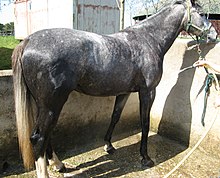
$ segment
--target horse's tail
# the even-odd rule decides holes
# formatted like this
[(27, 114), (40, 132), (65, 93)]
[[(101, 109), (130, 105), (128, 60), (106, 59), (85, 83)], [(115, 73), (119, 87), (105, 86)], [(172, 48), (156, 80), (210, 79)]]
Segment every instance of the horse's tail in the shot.
[(22, 68), (22, 58), (23, 52), (28, 42), (28, 39), (26, 39), (20, 43), (14, 50), (12, 56), (13, 81), (14, 85), (15, 110), (17, 128), (18, 136), (19, 148), (23, 159), (24, 167), (29, 170), (34, 167), (34, 158), (33, 149), (32, 145), (30, 141), (30, 136), (32, 131), (34, 119), (33, 112), (33, 98), (30, 93), (30, 91), (27, 86), (25, 80)]

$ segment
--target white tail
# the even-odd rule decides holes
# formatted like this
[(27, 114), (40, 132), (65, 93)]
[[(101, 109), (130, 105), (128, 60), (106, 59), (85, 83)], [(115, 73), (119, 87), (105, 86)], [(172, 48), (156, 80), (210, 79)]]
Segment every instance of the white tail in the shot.
[(13, 52), (12, 57), (13, 80), (14, 84), (14, 89), (15, 107), (15, 111), (17, 127), (18, 135), (19, 146), (22, 156), (24, 164), (24, 167), (29, 170), (29, 169), (33, 168), (34, 164), (34, 158), (33, 149), (32, 145), (30, 141), (30, 136), (32, 131), (34, 118), (34, 105), (33, 98), (30, 93), (26, 84), (25, 81), (22, 70), (22, 63), (21, 65), (22, 56), (24, 49), (28, 42), (28, 40), (25, 40), (19, 44), (15, 49)]

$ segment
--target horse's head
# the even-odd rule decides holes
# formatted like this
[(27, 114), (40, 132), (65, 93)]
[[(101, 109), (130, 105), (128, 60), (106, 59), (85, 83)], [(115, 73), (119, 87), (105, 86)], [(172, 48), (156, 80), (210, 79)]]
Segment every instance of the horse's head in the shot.
[(185, 20), (184, 21), (184, 30), (185, 30), (190, 34), (196, 35), (196, 36), (204, 38), (208, 42), (214, 42), (217, 38), (217, 33), (216, 31), (210, 22), (209, 22), (204, 14), (203, 12), (202, 14), (202, 9), (200, 5), (195, 1), (197, 0), (185, 0), (186, 7), (187, 11)]

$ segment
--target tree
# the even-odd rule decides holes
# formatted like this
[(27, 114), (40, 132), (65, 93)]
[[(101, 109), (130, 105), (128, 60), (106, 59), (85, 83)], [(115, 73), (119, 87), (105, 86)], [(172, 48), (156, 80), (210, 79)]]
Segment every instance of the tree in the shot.
[[(162, 7), (174, 1), (172, 0), (125, 0), (125, 4), (126, 8), (125, 7), (126, 12), (130, 14), (130, 16), (131, 22), (133, 16), (141, 11), (146, 15), (150, 15), (155, 13), (159, 11)], [(216, 14), (220, 14), (220, 0), (197, 0), (197, 1), (201, 6), (204, 12), (205, 13), (209, 14), (210, 13)], [(143, 11), (144, 9), (144, 13)]]
[(141, 10), (141, 1), (143, 0), (125, 0), (125, 11), (129, 13), (130, 17), (130, 24), (132, 24), (132, 19), (135, 14), (139, 11)]
[(153, 14), (157, 12), (165, 5), (171, 2), (173, 0), (142, 0), (142, 3), (147, 13), (147, 15)]
[(14, 22), (12, 22), (5, 24), (6, 25), (0, 24), (0, 31), (1, 35), (10, 35), (14, 34)]
[(218, 0), (200, 0), (198, 1), (202, 8), (204, 12), (205, 13), (210, 14), (208, 13), (216, 14), (220, 14), (220, 1)]
[(5, 24), (3, 30), (6, 32), (13, 32), (14, 30), (14, 22), (10, 22), (10, 23)]
[(0, 23), (0, 31), (3, 31), (4, 25)]
[(132, 20), (134, 16), (140, 13), (147, 15), (153, 14), (157, 12), (163, 6), (173, 0), (125, 0), (125, 10), (128, 15), (129, 13), (130, 19), (130, 24), (132, 24)]

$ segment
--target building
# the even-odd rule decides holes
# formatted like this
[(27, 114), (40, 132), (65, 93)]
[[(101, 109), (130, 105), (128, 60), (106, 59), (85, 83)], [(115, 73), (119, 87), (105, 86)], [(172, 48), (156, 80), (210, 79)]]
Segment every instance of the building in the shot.
[(14, 12), (15, 18), (14, 22), (15, 28), (15, 39), (22, 39), (36, 31), (47, 28), (55, 28), (59, 27), (70, 28), (81, 30), (89, 31), (102, 34), (108, 34), (113, 33), (119, 31), (119, 27), (120, 15), (119, 9), (115, 0), (58, 0), (16, 0), (15, 3)]

